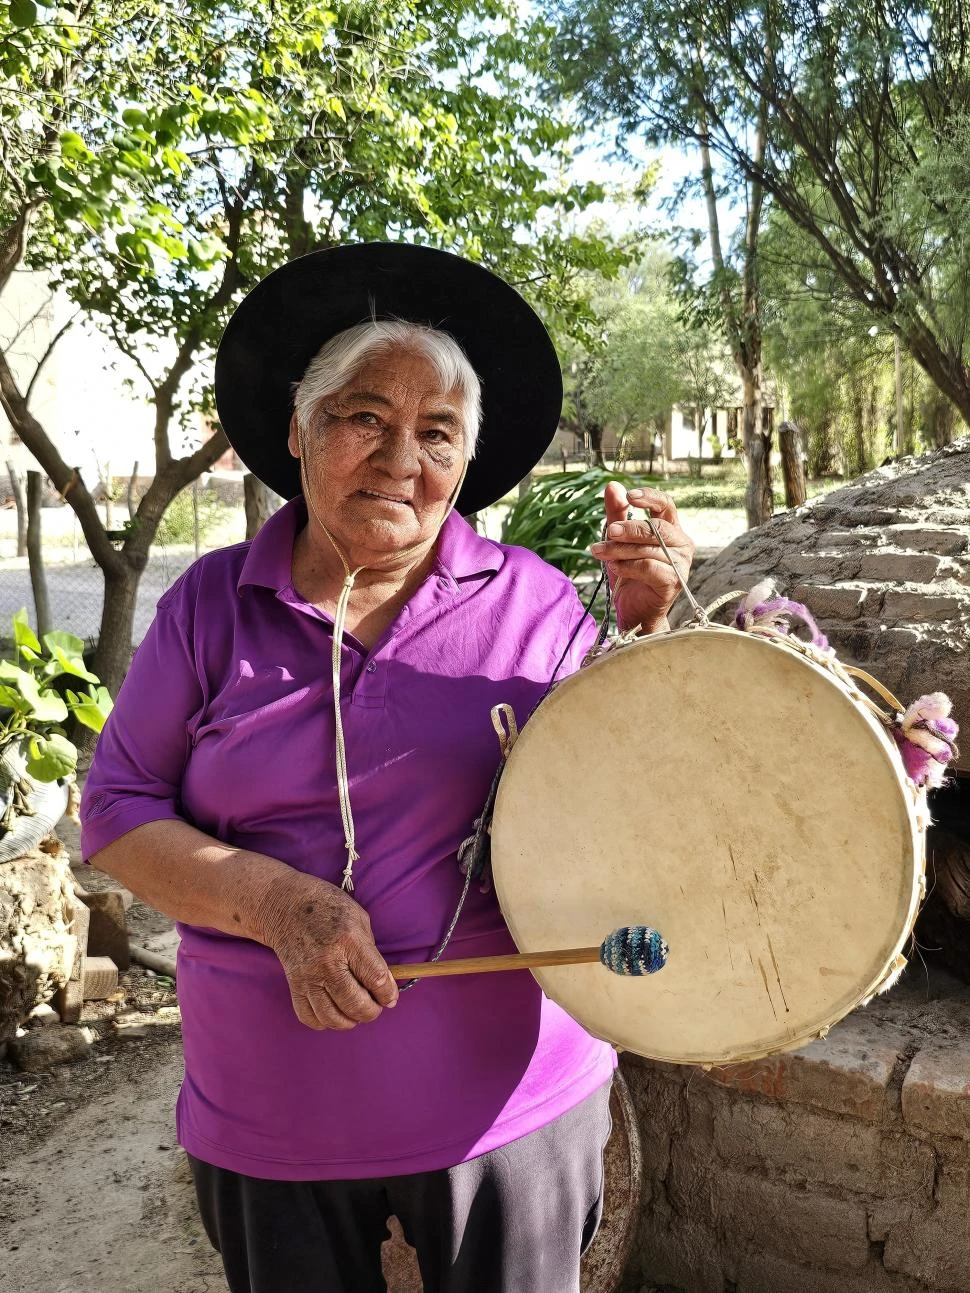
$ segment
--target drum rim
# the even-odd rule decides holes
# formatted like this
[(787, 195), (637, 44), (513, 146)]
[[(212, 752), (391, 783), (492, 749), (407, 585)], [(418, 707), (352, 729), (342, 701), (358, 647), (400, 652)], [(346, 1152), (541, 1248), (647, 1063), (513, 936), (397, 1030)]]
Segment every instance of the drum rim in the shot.
[[(748, 1062), (770, 1055), (796, 1050), (825, 1036), (833, 1026), (894, 981), (904, 948), (911, 936), (921, 902), (925, 894), (925, 832), (927, 821), (925, 794), (906, 777), (899, 754), (883, 725), (853, 694), (853, 690), (825, 666), (785, 644), (784, 640), (748, 634), (727, 626), (712, 624), (688, 627), (639, 639), (602, 657), (564, 680), (542, 701), (541, 709), (561, 703), (563, 698), (592, 673), (611, 664), (618, 654), (662, 647), (679, 639), (694, 639), (700, 634), (714, 633), (768, 651), (788, 651), (832, 687), (862, 715), (893, 773), (910, 823), (913, 852), (912, 882), (902, 932), (884, 961), (865, 985), (859, 986), (851, 1006), (838, 1008), (806, 1025), (795, 1037), (733, 1049), (729, 1053), (698, 1050), (689, 1054), (651, 1049), (607, 1036), (582, 1020), (577, 1021), (592, 1036), (646, 1058), (663, 1062), (711, 1066)], [(503, 893), (502, 867), (493, 867), (493, 879), (499, 904), (516, 946), (525, 951), (536, 950), (520, 944), (514, 913), (509, 912), (509, 892)], [(493, 859), (500, 840), (503, 787), (508, 783), (504, 774), (497, 793), (492, 830)], [(556, 970), (531, 970), (545, 995), (558, 1002), (555, 986)], [(526, 750), (532, 742), (527, 738), (536, 710), (509, 755), (508, 766), (513, 765), (522, 740)]]

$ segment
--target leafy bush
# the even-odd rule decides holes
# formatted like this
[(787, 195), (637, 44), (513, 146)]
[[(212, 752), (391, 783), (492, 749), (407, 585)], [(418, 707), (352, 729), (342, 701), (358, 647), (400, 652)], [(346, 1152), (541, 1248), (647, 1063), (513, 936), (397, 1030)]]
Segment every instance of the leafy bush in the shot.
[[(195, 527), (192, 492), (191, 488), (186, 488), (176, 495), (166, 510), (157, 529), (155, 543), (162, 546), (191, 545), (195, 539)], [(215, 491), (200, 489), (198, 493), (199, 539), (203, 545), (220, 522), (223, 506)]]
[(572, 578), (599, 572), (602, 566), (587, 549), (601, 537), (604, 520), (603, 494), (607, 484), (615, 479), (629, 489), (642, 481), (627, 474), (594, 469), (581, 472), (569, 472), (536, 478), (528, 491), (509, 512), (503, 525), (502, 541), (531, 549)]
[[(49, 782), (73, 775), (77, 761), (77, 750), (65, 733), (62, 725), (70, 715), (85, 726), (99, 733), (112, 707), (111, 696), (82, 662), (83, 640), (66, 632), (45, 633), (42, 645), (30, 626), (26, 611), (22, 609), (13, 619), (15, 659), (0, 661), (0, 751), (13, 742), (26, 743), (27, 756), (26, 771), (38, 781)], [(79, 680), (76, 690), (54, 688), (54, 682), (65, 677)], [(79, 682), (91, 684), (82, 690)]]

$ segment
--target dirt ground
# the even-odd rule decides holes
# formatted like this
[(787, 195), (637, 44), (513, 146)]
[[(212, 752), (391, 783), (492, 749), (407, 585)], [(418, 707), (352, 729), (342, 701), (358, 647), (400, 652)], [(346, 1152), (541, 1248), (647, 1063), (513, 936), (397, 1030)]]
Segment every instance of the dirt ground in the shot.
[(182, 1069), (180, 1040), (177, 1035), (150, 1040), (95, 1044), (95, 1058), (37, 1075), (24, 1075), (0, 1088), (0, 1287), (7, 1293), (214, 1293), (225, 1288), (221, 1270), (195, 1215), (192, 1189), (185, 1156), (175, 1143), (173, 1109)]
[[(87, 1004), (81, 1021), (97, 1036), (88, 1058), (36, 1074), (22, 1073), (0, 1059), (0, 1292), (5, 1293), (218, 1293), (226, 1288), (220, 1265), (198, 1222), (187, 1162), (175, 1139), (174, 1107), (183, 1069), (174, 985), (135, 965), (120, 978), (125, 1001)], [(128, 915), (132, 939), (172, 956), (177, 939), (169, 919), (135, 901)], [(106, 875), (79, 864), (77, 831), (64, 819), (57, 830), (75, 860), (75, 876), (86, 890), (114, 885)], [(111, 1018), (133, 1009), (156, 1020), (143, 1038), (119, 1038), (113, 1032)]]

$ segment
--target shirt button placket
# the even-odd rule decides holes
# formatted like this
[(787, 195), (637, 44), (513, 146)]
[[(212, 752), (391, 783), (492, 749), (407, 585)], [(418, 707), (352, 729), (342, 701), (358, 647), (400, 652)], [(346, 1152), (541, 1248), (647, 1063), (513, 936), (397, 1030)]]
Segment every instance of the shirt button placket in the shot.
[(386, 670), (379, 660), (371, 659), (365, 664), (354, 694), (355, 701), (364, 707), (383, 707), (385, 698), (386, 680)]

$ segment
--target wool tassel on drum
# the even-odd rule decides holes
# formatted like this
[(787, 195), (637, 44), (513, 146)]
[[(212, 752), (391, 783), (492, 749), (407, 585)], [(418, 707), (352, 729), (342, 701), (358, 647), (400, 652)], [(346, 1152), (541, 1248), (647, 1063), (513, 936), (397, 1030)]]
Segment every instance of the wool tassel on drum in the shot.
[(959, 725), (951, 718), (952, 702), (944, 693), (936, 692), (919, 698), (908, 706), (904, 713), (897, 715), (896, 722), (890, 730), (898, 746), (907, 774), (916, 785), (935, 789), (942, 786), (949, 763), (959, 755), (955, 744)]
[(810, 631), (812, 645), (823, 651), (831, 650), (829, 643), (805, 605), (776, 594), (773, 581), (765, 580), (754, 587), (743, 600), (736, 614), (734, 626), (746, 632), (753, 629), (772, 630), (787, 637), (791, 632), (790, 620), (794, 618), (802, 621)]
[[(916, 787), (936, 789), (943, 785), (948, 765), (959, 756), (956, 744), (958, 725), (951, 717), (952, 703), (943, 692), (936, 692), (920, 697), (901, 712), (875, 711), (886, 725), (899, 750), (906, 774)], [(754, 587), (743, 599), (736, 613), (734, 623), (739, 630), (785, 638), (797, 645), (791, 630), (791, 618), (801, 620), (811, 633), (811, 646), (830, 667), (835, 667), (834, 651), (805, 605), (776, 594), (773, 581), (765, 580)], [(879, 691), (894, 709), (899, 703), (878, 681), (856, 668), (845, 666), (844, 671)]]

